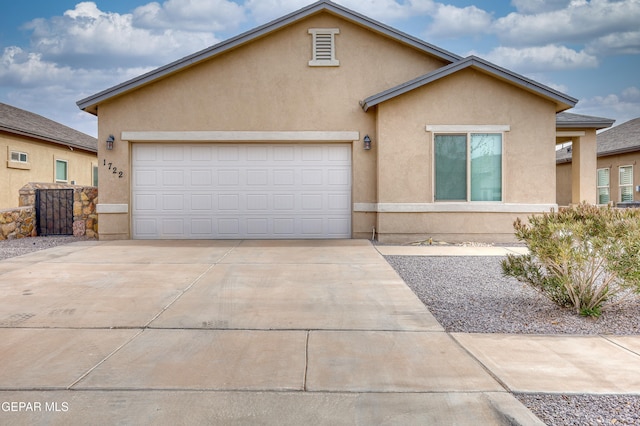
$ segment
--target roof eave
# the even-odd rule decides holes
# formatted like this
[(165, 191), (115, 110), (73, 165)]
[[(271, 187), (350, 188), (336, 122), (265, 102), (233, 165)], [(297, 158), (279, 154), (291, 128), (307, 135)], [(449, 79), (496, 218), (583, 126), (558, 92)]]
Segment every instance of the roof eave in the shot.
[(589, 121), (581, 122), (577, 121), (573, 122), (566, 122), (556, 123), (556, 128), (564, 128), (564, 129), (568, 128), (575, 129), (582, 128), (595, 129), (597, 130), (605, 128), (611, 127), (616, 120), (604, 120), (602, 121)]
[(96, 147), (95, 149), (72, 142), (67, 141), (44, 136), (39, 134), (15, 128), (0, 125), (0, 131), (4, 131), (10, 133), (22, 136), (30, 137), (44, 142), (53, 143), (58, 145), (62, 145), (89, 152), (93, 153), (97, 153), (97, 140), (96, 143)]
[(82, 110), (97, 115), (97, 107), (99, 103), (127, 92), (211, 58), (225, 52), (255, 40), (284, 27), (294, 22), (324, 11), (333, 13), (345, 19), (364, 26), (447, 61), (459, 61), (461, 57), (411, 36), (330, 1), (322, 0), (224, 41), (188, 56), (134, 78), (76, 102), (77, 106)]
[(564, 111), (576, 105), (578, 100), (520, 75), (507, 70), (489, 62), (474, 56), (470, 56), (457, 62), (452, 63), (420, 77), (369, 97), (361, 102), (361, 106), (365, 112), (370, 108), (380, 103), (398, 96), (469, 67), (481, 70), (550, 99), (556, 102), (557, 107), (556, 112)]

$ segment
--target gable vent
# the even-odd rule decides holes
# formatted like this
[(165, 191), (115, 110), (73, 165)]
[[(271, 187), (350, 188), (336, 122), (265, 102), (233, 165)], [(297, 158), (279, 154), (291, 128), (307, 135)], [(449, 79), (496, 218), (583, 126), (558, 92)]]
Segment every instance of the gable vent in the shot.
[(312, 49), (313, 59), (309, 61), (309, 66), (339, 66), (339, 62), (336, 58), (335, 49), (335, 34), (339, 34), (339, 29), (335, 28), (314, 28), (308, 30), (308, 33), (312, 35)]

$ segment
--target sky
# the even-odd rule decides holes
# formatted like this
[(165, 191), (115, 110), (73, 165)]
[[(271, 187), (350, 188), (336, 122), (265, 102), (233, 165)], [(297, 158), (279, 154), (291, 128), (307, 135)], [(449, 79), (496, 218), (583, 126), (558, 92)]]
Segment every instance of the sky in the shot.
[[(34, 0), (14, 1), (2, 0), (0, 7), (0, 101), (44, 116), (94, 136), (98, 133), (96, 117), (78, 109), (77, 101), (313, 3), (308, 0), (99, 0), (85, 2), (62, 0)], [(352, 0), (334, 0), (340, 4), (460, 56), (475, 55), (530, 78), (578, 99), (578, 104), (570, 112), (616, 119), (616, 125), (640, 116), (640, 0)]]

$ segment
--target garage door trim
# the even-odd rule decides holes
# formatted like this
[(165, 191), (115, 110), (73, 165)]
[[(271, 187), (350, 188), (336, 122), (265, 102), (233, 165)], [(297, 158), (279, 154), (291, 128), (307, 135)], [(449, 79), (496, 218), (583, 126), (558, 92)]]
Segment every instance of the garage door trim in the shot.
[(307, 141), (320, 142), (349, 142), (360, 141), (359, 131), (125, 131), (120, 134), (123, 141), (138, 142), (249, 142), (260, 143), (283, 142), (303, 142)]

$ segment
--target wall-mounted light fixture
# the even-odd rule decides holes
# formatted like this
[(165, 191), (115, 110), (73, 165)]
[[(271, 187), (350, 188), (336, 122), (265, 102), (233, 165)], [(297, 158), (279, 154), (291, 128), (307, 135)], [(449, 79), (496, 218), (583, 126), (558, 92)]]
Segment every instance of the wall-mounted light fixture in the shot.
[(371, 138), (367, 135), (366, 134), (363, 140), (364, 144), (364, 149), (366, 150), (370, 150), (371, 148)]
[(106, 141), (106, 149), (108, 150), (112, 150), (113, 148), (114, 143), (115, 139), (113, 135), (109, 135)]

